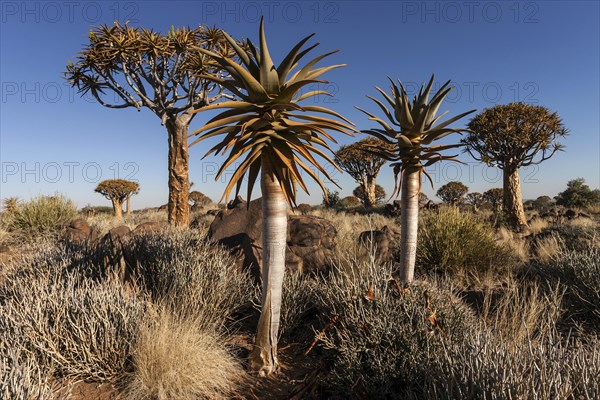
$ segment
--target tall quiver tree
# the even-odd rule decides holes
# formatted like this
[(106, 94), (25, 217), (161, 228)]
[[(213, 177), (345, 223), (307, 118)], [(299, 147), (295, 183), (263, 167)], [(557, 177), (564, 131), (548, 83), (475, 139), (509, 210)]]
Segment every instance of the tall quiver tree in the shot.
[(90, 93), (102, 106), (110, 108), (124, 108), (133, 107), (139, 110), (144, 106), (159, 117), (168, 134), (168, 185), (169, 189), (168, 220), (173, 225), (185, 225), (189, 224), (188, 181), (188, 146), (187, 135), (188, 127), (194, 116), (194, 111), (221, 98), (224, 94), (220, 85), (198, 75), (222, 76), (223, 72), (219, 67), (207, 62), (207, 56), (198, 50), (205, 49), (226, 53), (230, 49), (219, 29), (208, 27), (172, 29), (165, 35), (147, 29), (124, 26), (116, 23), (111, 27), (104, 25), (89, 31), (89, 42), (79, 54), (75, 63), (69, 61), (65, 75), (67, 81), (83, 95)]
[(566, 136), (568, 132), (557, 113), (549, 111), (547, 108), (518, 102), (495, 106), (485, 110), (473, 118), (468, 125), (470, 132), (463, 142), (466, 146), (466, 150), (475, 159), (481, 161), (490, 166), (496, 166), (503, 170), (503, 206), (506, 222), (512, 227), (517, 229), (527, 225), (522, 199), (519, 172), (519, 168), (539, 164), (553, 156), (558, 151), (564, 147), (557, 141)]
[(433, 142), (453, 133), (461, 133), (464, 129), (447, 127), (453, 123), (476, 110), (472, 110), (458, 115), (443, 122), (438, 122), (444, 114), (437, 115), (441, 103), (452, 89), (449, 80), (429, 99), (434, 80), (433, 75), (426, 87), (422, 85), (418, 94), (410, 101), (400, 80), (397, 86), (391, 78), (391, 95), (378, 87), (375, 88), (383, 95), (383, 101), (367, 96), (374, 101), (384, 114), (387, 121), (357, 107), (361, 111), (368, 115), (370, 119), (382, 127), (363, 131), (393, 146), (393, 151), (372, 146), (371, 151), (392, 162), (396, 183), (392, 196), (401, 194), (401, 226), (400, 263), (398, 273), (399, 279), (406, 284), (413, 280), (416, 255), (419, 205), (418, 201), (423, 173), (433, 183), (424, 168), (442, 160), (455, 160), (455, 156), (441, 155), (441, 151), (457, 148), (461, 144), (452, 144), (432, 145)]
[(129, 199), (131, 195), (139, 192), (139, 184), (135, 182), (119, 179), (115, 179), (111, 180), (105, 180), (100, 182), (94, 191), (101, 194), (108, 199), (111, 200), (116, 218), (121, 219), (122, 217), (122, 209), (123, 203)]
[[(314, 154), (335, 165), (333, 161), (323, 150), (331, 152), (326, 139), (334, 141), (327, 131), (331, 130), (346, 133), (354, 130), (346, 119), (337, 113), (326, 108), (313, 105), (300, 105), (301, 101), (319, 95), (332, 95), (325, 91), (320, 90), (298, 93), (302, 88), (313, 83), (328, 83), (317, 79), (323, 73), (344, 65), (335, 65), (313, 68), (317, 62), (334, 52), (327, 53), (316, 58), (299, 68), (298, 63), (316, 44), (304, 49), (304, 45), (313, 35), (301, 40), (288, 54), (276, 68), (268, 51), (262, 19), (259, 27), (260, 45), (258, 50), (248, 39), (245, 50), (228, 36), (226, 38), (237, 53), (240, 63), (224, 56), (206, 51), (219, 65), (230, 73), (232, 79), (225, 82), (213, 77), (206, 77), (225, 86), (238, 96), (240, 100), (211, 105), (204, 109), (226, 109), (193, 134), (201, 134), (198, 140), (221, 135), (226, 136), (206, 154), (230, 151), (228, 156), (218, 172), (216, 179), (233, 163), (245, 157), (238, 165), (225, 189), (224, 198), (228, 198), (234, 186), (239, 194), (243, 177), (247, 174), (247, 197), (250, 201), (253, 187), (260, 173), (263, 215), (262, 230), (262, 307), (253, 350), (250, 355), (250, 366), (264, 375), (270, 374), (278, 367), (277, 344), (285, 261), (287, 222), (286, 205), (295, 206), (297, 185), (308, 192), (300, 171), (304, 172), (318, 183), (322, 191), (326, 194), (326, 189), (316, 173), (309, 166), (313, 167), (331, 180), (325, 169), (314, 157)], [(290, 77), (291, 70), (299, 69)]]
[(341, 146), (335, 153), (335, 162), (359, 184), (364, 194), (364, 206), (371, 207), (375, 205), (377, 201), (376, 189), (377, 187), (376, 178), (381, 168), (387, 161), (380, 156), (369, 151), (368, 148), (375, 147), (387, 148), (390, 150), (394, 149), (383, 141), (375, 138), (367, 138), (349, 145)]

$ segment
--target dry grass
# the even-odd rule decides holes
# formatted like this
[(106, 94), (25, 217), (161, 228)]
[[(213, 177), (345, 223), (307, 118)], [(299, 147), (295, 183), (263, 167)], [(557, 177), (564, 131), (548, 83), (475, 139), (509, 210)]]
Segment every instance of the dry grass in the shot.
[(540, 233), (544, 230), (549, 226), (549, 222), (545, 219), (539, 218), (533, 218), (529, 224), (528, 225), (528, 230), (534, 235), (536, 235)]
[(534, 247), (535, 255), (538, 261), (540, 261), (543, 263), (547, 263), (557, 256), (562, 249), (561, 243), (561, 239), (556, 235), (550, 235), (540, 239), (535, 242)]
[(523, 239), (519, 237), (513, 232), (505, 227), (501, 226), (498, 230), (496, 236), (498, 243), (508, 248), (512, 255), (516, 257), (520, 262), (525, 262), (529, 261), (529, 244)]
[(152, 320), (140, 326), (132, 351), (134, 370), (127, 378), (127, 384), (120, 398), (130, 400), (174, 400), (230, 398), (237, 385), (244, 377), (244, 371), (238, 362), (223, 345), (223, 340), (209, 332), (200, 330), (198, 323), (193, 320), (183, 319), (172, 314), (165, 308), (161, 308)]

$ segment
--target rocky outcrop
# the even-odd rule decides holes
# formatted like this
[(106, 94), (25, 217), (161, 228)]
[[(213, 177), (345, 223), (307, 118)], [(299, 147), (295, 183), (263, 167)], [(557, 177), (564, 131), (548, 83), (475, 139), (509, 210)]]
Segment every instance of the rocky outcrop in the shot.
[[(255, 276), (260, 276), (262, 244), (262, 199), (253, 200), (249, 204), (239, 197), (228, 204), (227, 209), (218, 212), (208, 231), (208, 239), (229, 248), (236, 257), (240, 265), (251, 268)], [(336, 245), (335, 240), (337, 233), (330, 221), (317, 217), (305, 215), (290, 215), (288, 219), (287, 248), (286, 257), (286, 268), (305, 273), (327, 271)]]

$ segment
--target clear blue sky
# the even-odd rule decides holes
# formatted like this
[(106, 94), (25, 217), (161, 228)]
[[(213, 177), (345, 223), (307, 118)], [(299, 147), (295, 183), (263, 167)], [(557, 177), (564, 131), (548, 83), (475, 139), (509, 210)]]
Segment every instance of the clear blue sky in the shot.
[[(354, 109), (355, 104), (374, 111), (374, 106), (364, 95), (375, 95), (374, 85), (387, 87), (386, 76), (399, 78), (413, 88), (435, 73), (439, 83), (451, 78), (457, 88), (443, 107), (453, 115), (474, 108), (478, 110), (518, 100), (538, 104), (558, 112), (571, 133), (565, 141), (566, 149), (538, 167), (521, 170), (523, 198), (533, 198), (545, 194), (552, 196), (564, 189), (568, 180), (583, 176), (591, 187), (600, 187), (600, 54), (599, 1), (470, 2), (374, 1), (306, 1), (285, 2), (161, 1), (97, 1), (93, 2), (33, 1), (1, 1), (0, 77), (1, 85), (0, 120), (1, 197), (17, 196), (26, 199), (39, 194), (65, 193), (79, 204), (109, 205), (108, 201), (92, 191), (100, 180), (117, 177), (138, 180), (142, 192), (133, 201), (134, 208), (161, 205), (167, 202), (167, 136), (157, 117), (149, 111), (107, 109), (69, 89), (61, 76), (68, 60), (72, 60), (86, 41), (90, 27), (110, 23), (117, 19), (164, 32), (172, 26), (218, 25), (235, 37), (257, 39), (259, 14), (264, 15), (271, 54), (277, 63), (296, 42), (313, 31), (321, 44), (313, 55), (340, 48), (327, 62), (349, 64), (325, 75), (337, 97), (326, 105), (349, 117), (361, 130), (371, 127), (365, 117)], [(501, 171), (485, 167), (463, 154), (467, 167), (445, 162), (430, 170), (437, 188), (450, 180), (462, 180), (473, 192), (501, 186)], [(214, 169), (222, 159), (202, 159), (207, 143), (190, 149), (190, 177), (196, 188), (218, 201), (226, 184), (214, 181)], [(357, 184), (346, 174), (334, 176), (342, 187), (341, 195), (348, 195)], [(393, 187), (391, 168), (384, 166), (379, 181), (389, 193)], [(321, 195), (313, 184), (311, 198), (301, 193), (299, 202), (320, 203)], [(201, 114), (192, 123), (191, 129), (197, 129), (209, 117)], [(338, 136), (343, 145), (357, 139)], [(427, 184), (424, 193), (433, 198), (435, 193)]]

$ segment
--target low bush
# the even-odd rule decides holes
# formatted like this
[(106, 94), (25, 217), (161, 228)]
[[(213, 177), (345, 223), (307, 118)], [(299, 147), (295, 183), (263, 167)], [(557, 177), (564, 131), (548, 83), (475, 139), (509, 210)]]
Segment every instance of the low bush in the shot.
[(501, 270), (509, 268), (514, 260), (508, 250), (496, 242), (494, 230), (472, 213), (462, 212), (457, 207), (443, 207), (437, 212), (424, 213), (419, 225), (417, 252), (417, 265), (426, 271), (475, 274), (492, 270)]
[(195, 319), (207, 330), (219, 330), (230, 325), (236, 314), (246, 307), (251, 308), (251, 303), (258, 289), (247, 271), (240, 270), (225, 249), (213, 245), (203, 240), (197, 232), (191, 231), (173, 231), (169, 234), (139, 235), (125, 245), (124, 252), (129, 263), (135, 266), (139, 287), (151, 295), (153, 302), (168, 306), (174, 313)]
[(34, 267), (17, 269), (12, 275), (8, 276), (0, 287), (0, 328), (3, 332), (3, 340), (19, 351), (32, 354), (40, 368), (51, 369), (61, 376), (99, 381), (110, 381), (122, 374), (126, 369), (130, 346), (138, 321), (144, 313), (144, 300), (117, 281), (108, 279), (99, 281), (84, 278), (68, 272), (70, 260), (67, 254), (59, 249), (40, 254)]
[(5, 222), (7, 225), (8, 229), (24, 240), (33, 240), (45, 236), (56, 236), (65, 229), (68, 224), (77, 214), (77, 209), (74, 203), (66, 197), (59, 194), (51, 196), (38, 196), (22, 204), (11, 212), (7, 214)]
[(324, 380), (326, 391), (339, 396), (379, 399), (404, 398), (409, 394), (415, 392), (422, 383), (428, 368), (429, 360), (442, 350), (444, 342), (460, 341), (469, 334), (475, 318), (472, 312), (448, 289), (418, 281), (408, 289), (402, 289), (390, 280), (392, 270), (373, 266), (356, 273), (334, 273), (319, 285), (317, 295), (324, 314), (323, 325), (329, 327), (321, 341), (331, 357), (332, 368)]

